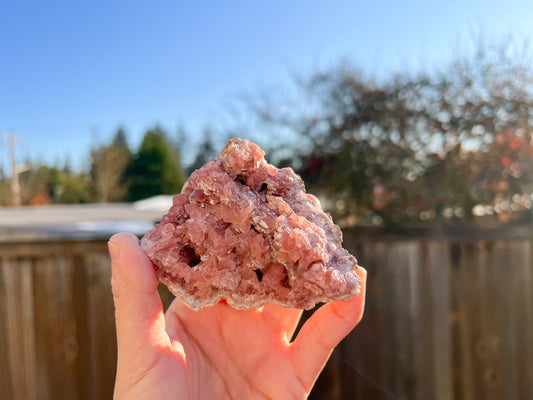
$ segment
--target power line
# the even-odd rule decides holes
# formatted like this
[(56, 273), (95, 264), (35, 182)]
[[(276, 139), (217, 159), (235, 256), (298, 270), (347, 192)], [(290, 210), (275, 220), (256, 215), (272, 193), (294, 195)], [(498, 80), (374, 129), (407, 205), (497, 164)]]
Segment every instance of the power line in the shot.
[(16, 152), (17, 142), (22, 141), (23, 137), (14, 133), (10, 132), (1, 132), (0, 135), (2, 138), (7, 139), (11, 162), (11, 183), (12, 199), (14, 207), (19, 207), (21, 204), (20, 186), (18, 174), (18, 169), (16, 157)]

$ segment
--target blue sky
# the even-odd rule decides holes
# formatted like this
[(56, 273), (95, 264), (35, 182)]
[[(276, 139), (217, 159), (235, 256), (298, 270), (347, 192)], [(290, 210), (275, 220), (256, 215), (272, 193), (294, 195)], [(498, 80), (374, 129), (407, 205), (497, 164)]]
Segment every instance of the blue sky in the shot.
[[(204, 126), (216, 124), (217, 115), (224, 114), (224, 103), (244, 92), (252, 93), (260, 88), (281, 88), (289, 84), (291, 73), (304, 73), (333, 65), (343, 59), (350, 60), (365, 71), (379, 75), (394, 71), (437, 65), (450, 59), (454, 47), (481, 32), (490, 39), (512, 33), (524, 39), (533, 38), (533, 2), (528, 0), (484, 1), (429, 1), (425, 0), (391, 1), (312, 1), (149, 1), (0, 1), (0, 131), (12, 131), (25, 137), (18, 150), (19, 163), (28, 158), (49, 162), (62, 161), (68, 156), (75, 166), (83, 166), (86, 161), (89, 147), (98, 141), (107, 141), (119, 124), (126, 128), (132, 145), (137, 145), (144, 130), (158, 123), (173, 133), (182, 124), (190, 134), (198, 134)], [(0, 146), (0, 166), (7, 170), (7, 149)]]

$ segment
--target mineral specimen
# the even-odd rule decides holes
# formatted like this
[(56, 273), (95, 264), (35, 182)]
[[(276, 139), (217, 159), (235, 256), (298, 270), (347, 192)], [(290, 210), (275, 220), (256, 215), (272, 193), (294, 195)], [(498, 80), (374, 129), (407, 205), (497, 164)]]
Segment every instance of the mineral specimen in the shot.
[(303, 182), (290, 168), (279, 169), (264, 160), (264, 151), (252, 142), (235, 138), (230, 140), (219, 156), (191, 174), (181, 193), (173, 197), (173, 205), (157, 226), (145, 234), (141, 241), (141, 247), (154, 264), (158, 278), (185, 303), (195, 310), (217, 303), (222, 299), (235, 308), (250, 309), (272, 302), (288, 307), (310, 309), (318, 302), (324, 302), (351, 297), (359, 292), (360, 281), (355, 271), (357, 267), (356, 259), (341, 247), (342, 233), (312, 196), (306, 194)]

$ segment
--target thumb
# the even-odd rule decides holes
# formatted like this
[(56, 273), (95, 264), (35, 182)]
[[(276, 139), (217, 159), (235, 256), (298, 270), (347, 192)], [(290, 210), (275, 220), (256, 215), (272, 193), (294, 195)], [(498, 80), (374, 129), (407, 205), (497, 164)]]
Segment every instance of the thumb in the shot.
[(152, 263), (146, 256), (139, 246), (139, 241), (134, 235), (126, 233), (120, 233), (113, 236), (107, 243), (112, 261), (112, 276), (111, 283), (115, 306), (115, 313), (119, 363), (133, 361), (132, 357), (138, 356), (150, 358), (151, 354), (147, 353), (155, 346), (168, 344), (169, 340), (165, 332), (164, 313), (160, 297), (157, 290), (158, 281)]

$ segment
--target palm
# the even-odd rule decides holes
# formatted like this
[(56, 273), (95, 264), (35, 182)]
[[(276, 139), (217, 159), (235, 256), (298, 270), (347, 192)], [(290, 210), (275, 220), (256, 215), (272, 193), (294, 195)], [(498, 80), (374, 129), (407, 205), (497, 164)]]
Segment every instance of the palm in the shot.
[[(136, 299), (143, 290), (143, 306), (129, 301), (118, 283), (114, 284), (119, 352), (115, 398), (152, 399), (305, 399), (335, 345), (359, 322), (363, 312), (365, 271), (358, 270), (363, 282), (363, 293), (349, 300), (329, 303), (320, 308), (304, 325), (294, 341), (290, 342), (302, 312), (271, 304), (249, 311), (236, 310), (225, 304), (219, 304), (194, 312), (176, 298), (164, 316), (161, 302), (156, 292), (157, 280), (147, 259), (139, 252), (130, 260), (138, 263), (139, 283), (142, 287), (130, 288), (131, 295)], [(114, 277), (123, 273), (114, 265)]]
[(202, 377), (208, 377), (211, 384), (200, 388), (200, 392), (193, 393), (197, 399), (214, 398), (284, 398), (279, 395), (287, 392), (294, 394), (289, 398), (303, 398), (308, 388), (304, 388), (298, 377), (292, 356), (293, 348), (288, 344), (301, 314), (299, 310), (287, 309), (274, 305), (268, 305), (259, 310), (245, 311), (235, 310), (225, 304), (221, 304), (196, 312), (191, 311), (176, 301), (167, 313), (167, 328), (171, 337), (175, 337), (174, 342), (183, 344), (185, 355), (191, 355), (192, 360), (187, 369), (187, 382), (196, 382)]

